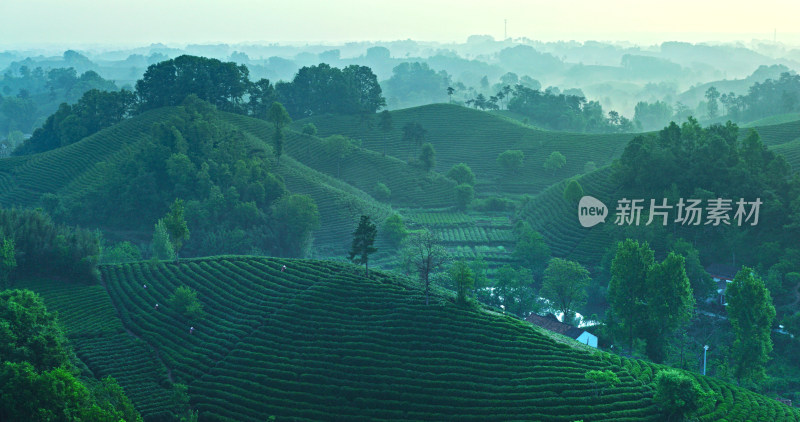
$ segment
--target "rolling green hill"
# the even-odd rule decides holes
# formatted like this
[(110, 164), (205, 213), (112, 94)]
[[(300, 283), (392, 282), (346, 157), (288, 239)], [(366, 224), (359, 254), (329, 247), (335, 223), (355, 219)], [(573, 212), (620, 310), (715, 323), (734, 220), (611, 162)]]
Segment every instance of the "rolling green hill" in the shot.
[(787, 162), (791, 165), (794, 172), (800, 171), (800, 133), (798, 138), (792, 141), (772, 147), (772, 150), (784, 156)]
[[(307, 122), (314, 122), (322, 136), (342, 134), (362, 141), (362, 147), (383, 153), (385, 147), (387, 153), (404, 161), (418, 155), (412, 146), (402, 143), (403, 127), (406, 123), (419, 122), (427, 131), (426, 140), (434, 145), (437, 153), (437, 164), (434, 170), (444, 173), (453, 165), (463, 161), (470, 166), (477, 178), (476, 193), (482, 195), (503, 193), (518, 194), (535, 194), (565, 178), (583, 173), (585, 164), (592, 160), (599, 169), (619, 156), (633, 134), (581, 134), (536, 130), (507, 118), (459, 106), (447, 104), (434, 104), (390, 112), (394, 128), (386, 134), (377, 125), (378, 117), (366, 120), (359, 117), (325, 115), (302, 120), (292, 126), (297, 129)], [(496, 161), (497, 156), (507, 150), (522, 150), (525, 156), (523, 169), (507, 175)], [(554, 173), (547, 171), (543, 168), (544, 160), (554, 151), (560, 151), (566, 158), (566, 165)]]
[[(18, 283), (42, 293), (48, 306), (61, 314), (77, 353), (92, 371), (117, 377), (145, 418), (153, 420), (164, 415), (164, 389), (171, 382), (187, 383), (193, 408), (199, 410), (200, 420), (264, 421), (269, 415), (281, 420), (488, 420), (620, 421), (663, 420), (653, 401), (652, 377), (661, 367), (592, 350), (566, 339), (557, 341), (525, 322), (486, 309), (455, 306), (452, 292), (434, 290), (432, 305), (426, 306), (420, 283), (378, 272), (366, 280), (360, 268), (328, 261), (284, 260), (249, 257), (218, 257), (188, 260), (179, 263), (147, 262), (101, 266), (102, 286), (65, 286), (54, 281)], [(698, 420), (798, 420), (800, 414), (776, 401), (713, 379), (693, 375), (706, 390), (716, 392), (714, 404), (705, 408)], [(188, 321), (169, 307), (168, 296), (181, 284), (197, 290), (206, 315), (200, 321)], [(599, 395), (584, 373), (595, 369), (613, 371), (622, 381)]]
[[(67, 198), (78, 198), (88, 190), (107, 183), (107, 172), (110, 166), (128, 157), (133, 149), (149, 139), (154, 124), (168, 122), (179, 115), (179, 106), (150, 111), (99, 132), (71, 145), (35, 155), (0, 159), (0, 205), (4, 207), (28, 207), (41, 205), (40, 199), (43, 194), (52, 193)], [(354, 225), (361, 213), (371, 215), (375, 221), (382, 222), (391, 212), (390, 207), (377, 201), (360, 189), (309, 167), (287, 155), (275, 169), (284, 180), (289, 192), (308, 194), (314, 199), (320, 212), (320, 228), (315, 234), (318, 253), (327, 256), (332, 254), (341, 255), (349, 245)], [(399, 202), (443, 205), (452, 203), (452, 182), (438, 175), (426, 175), (417, 170), (408, 171), (409, 166), (396, 160), (380, 157), (370, 151), (357, 151), (352, 159), (354, 163), (367, 161), (364, 156), (372, 157), (371, 166), (353, 167), (363, 175), (357, 184), (372, 192), (374, 183), (370, 186), (366, 181), (382, 167), (386, 168), (384, 174), (395, 191)], [(253, 144), (271, 144), (272, 126), (265, 122), (243, 116), (214, 112), (215, 123), (243, 132)], [(289, 151), (299, 149), (300, 134), (291, 133), (287, 141)], [(152, 233), (131, 233), (124, 234), (137, 240), (148, 241)], [(303, 141), (320, 145), (322, 140), (304, 137)], [(113, 237), (114, 227), (104, 227)], [(423, 198), (437, 198), (426, 202)]]
[(794, 122), (800, 119), (800, 114), (796, 113), (788, 113), (772, 116), (767, 117), (740, 125), (747, 128), (754, 127), (761, 127), (765, 126), (781, 124), (785, 123)]
[[(567, 183), (566, 180), (550, 187), (534, 198), (524, 203), (518, 212), (518, 217), (530, 223), (532, 227), (543, 235), (554, 256), (567, 257), (586, 264), (599, 262), (605, 248), (610, 243), (610, 238), (603, 228), (602, 224), (591, 228), (584, 228), (579, 224), (576, 204), (570, 204), (564, 197), (563, 193)], [(577, 178), (583, 189), (585, 194), (597, 198), (609, 207), (613, 206), (617, 198), (612, 198), (617, 187), (608, 179), (611, 172), (610, 167), (605, 167), (589, 174)], [(610, 208), (609, 213), (614, 211)], [(606, 224), (613, 222), (609, 220)]]
[[(296, 160), (313, 169), (339, 179), (369, 194), (374, 194), (377, 182), (383, 183), (392, 191), (388, 202), (395, 206), (406, 207), (442, 207), (454, 205), (454, 182), (435, 172), (428, 173), (392, 156), (384, 156), (380, 153), (359, 147), (340, 161), (338, 172), (336, 160), (325, 150), (325, 141), (315, 136), (304, 135), (296, 131), (291, 131), (286, 135), (285, 151)], [(236, 114), (222, 113), (220, 115), (228, 122), (268, 143), (272, 142), (274, 127), (267, 122)]]
[[(535, 197), (523, 203), (518, 211), (517, 217), (526, 220), (538, 231), (543, 234), (554, 255), (577, 260), (586, 264), (598, 263), (611, 239), (602, 224), (588, 229), (580, 226), (577, 216), (577, 205), (568, 203), (562, 196), (568, 180), (563, 180), (549, 187)], [(783, 154), (795, 171), (800, 170), (800, 121), (793, 121), (770, 126), (755, 127), (764, 144), (777, 153)], [(609, 207), (609, 213), (613, 213), (613, 208), (619, 198), (614, 195), (619, 189), (609, 178), (611, 171), (609, 166), (577, 178), (586, 194), (599, 199)], [(740, 129), (740, 137), (746, 136), (750, 129)], [(610, 218), (606, 223), (614, 223)]]

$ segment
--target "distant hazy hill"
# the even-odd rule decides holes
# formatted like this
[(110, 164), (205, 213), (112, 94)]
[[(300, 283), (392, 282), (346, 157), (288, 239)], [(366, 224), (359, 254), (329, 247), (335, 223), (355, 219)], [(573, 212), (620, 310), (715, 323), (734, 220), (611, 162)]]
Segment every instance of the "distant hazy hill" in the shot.
[(693, 109), (701, 101), (706, 101), (705, 96), (705, 92), (712, 86), (716, 88), (720, 94), (726, 94), (733, 92), (737, 95), (746, 95), (750, 87), (757, 82), (760, 83), (767, 79), (778, 79), (781, 73), (791, 71), (786, 65), (762, 65), (751, 74), (745, 78), (741, 79), (727, 79), (714, 81), (700, 84), (689, 89), (679, 95), (677, 100)]
[[(171, 382), (187, 383), (193, 408), (199, 410), (200, 420), (262, 421), (273, 415), (279, 420), (452, 420), (659, 421), (664, 417), (653, 402), (652, 378), (661, 367), (599, 352), (552, 334), (547, 335), (525, 322), (484, 309), (455, 306), (452, 292), (434, 291), (432, 303), (426, 307), (423, 290), (417, 282), (376, 272), (369, 280), (358, 267), (323, 261), (269, 259), (248, 257), (218, 257), (171, 263), (137, 263), (101, 266), (103, 285), (67, 288), (55, 282), (39, 281), (20, 284), (41, 292), (49, 308), (59, 311), (79, 357), (97, 376), (114, 375), (146, 418), (164, 418), (170, 410), (165, 394)], [(703, 410), (700, 420), (796, 420), (800, 414), (775, 401), (714, 379), (692, 374), (704, 389), (717, 393), (711, 405)], [(205, 311), (203, 319), (188, 320), (169, 307), (168, 297), (181, 284), (196, 289)], [(591, 370), (612, 370), (622, 382), (601, 392), (584, 375)]]

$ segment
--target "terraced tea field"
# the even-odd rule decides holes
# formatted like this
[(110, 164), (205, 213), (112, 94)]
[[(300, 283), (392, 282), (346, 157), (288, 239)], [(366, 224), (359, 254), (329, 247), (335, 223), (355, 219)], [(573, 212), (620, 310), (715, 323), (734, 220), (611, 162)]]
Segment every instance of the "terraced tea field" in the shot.
[[(477, 178), (476, 194), (480, 196), (500, 193), (521, 194), (535, 194), (565, 178), (583, 173), (585, 164), (592, 160), (598, 168), (608, 164), (621, 153), (634, 134), (580, 134), (539, 130), (513, 122), (506, 118), (455, 105), (445, 103), (392, 111), (393, 129), (386, 133), (378, 128), (376, 116), (370, 124), (352, 116), (319, 116), (297, 122), (292, 126), (298, 131), (306, 122), (312, 122), (318, 127), (321, 137), (339, 133), (362, 141), (362, 147), (378, 152), (383, 152), (403, 160), (418, 156), (416, 150), (402, 141), (403, 127), (408, 122), (419, 122), (427, 131), (426, 140), (434, 145), (437, 153), (436, 171), (444, 173), (453, 165), (462, 162), (470, 166)], [(497, 156), (506, 150), (522, 150), (525, 157), (523, 167), (512, 174), (505, 172), (496, 161)], [(554, 173), (543, 169), (544, 160), (555, 150), (566, 156), (566, 166)]]
[(786, 160), (791, 166), (794, 172), (800, 171), (800, 133), (798, 133), (798, 138), (792, 141), (771, 147), (770, 149), (775, 152), (784, 156)]
[[(764, 145), (770, 146), (770, 147), (786, 143), (794, 140), (800, 137), (800, 120), (795, 120), (787, 122), (771, 125), (752, 127), (759, 135)], [(750, 128), (740, 128), (740, 133), (743, 137), (749, 132)]]
[[(585, 264), (599, 261), (610, 239), (603, 229), (603, 224), (588, 228), (582, 227), (579, 222), (577, 204), (571, 204), (563, 198), (563, 192), (567, 182), (563, 181), (552, 186), (523, 205), (519, 211), (518, 217), (530, 223), (534, 229), (542, 234), (552, 251), (553, 255), (577, 260)], [(609, 207), (609, 213), (613, 213), (613, 208), (618, 198), (612, 197), (617, 187), (609, 180), (610, 168), (606, 167), (581, 177), (577, 179), (583, 188), (585, 194), (597, 198)], [(605, 224), (614, 223), (610, 219)]]
[(15, 287), (32, 289), (43, 297), (48, 310), (58, 312), (58, 317), (77, 356), (91, 371), (97, 379), (110, 375), (116, 379), (140, 412), (151, 417), (169, 416), (172, 412), (171, 391), (166, 367), (158, 360), (154, 349), (143, 341), (129, 334), (119, 317), (106, 289), (100, 284), (90, 285), (66, 283), (62, 281), (38, 280), (28, 280)]
[(490, 274), (499, 267), (512, 261), (513, 247), (516, 241), (513, 231), (509, 213), (463, 213), (445, 210), (431, 210), (427, 211), (411, 210), (399, 210), (406, 219), (406, 223), (410, 230), (427, 228), (440, 237), (442, 243), (454, 259), (472, 260), (479, 256), (483, 257), (487, 264)]
[[(270, 415), (282, 420), (458, 420), (657, 421), (663, 417), (652, 401), (653, 387), (649, 383), (660, 367), (554, 341), (527, 323), (488, 310), (455, 306), (452, 293), (434, 291), (432, 304), (426, 307), (422, 287), (414, 281), (377, 272), (367, 280), (359, 267), (325, 261), (287, 260), (250, 257), (218, 257), (183, 261), (179, 263), (147, 262), (100, 266), (104, 285), (82, 286), (40, 281), (24, 284), (44, 295), (47, 305), (60, 312), (79, 357), (97, 374), (116, 376), (147, 420), (164, 416), (167, 379), (188, 384), (192, 406), (199, 411), (200, 420), (262, 421)], [(775, 420), (798, 418), (800, 414), (775, 401), (696, 374), (703, 387), (718, 393), (718, 401), (706, 410), (699, 420), (708, 421), (758, 415)], [(168, 296), (181, 284), (196, 289), (206, 315), (189, 321), (169, 307)], [(584, 374), (594, 369), (614, 371), (622, 382), (599, 395)]]
[[(285, 143), (285, 151), (304, 165), (332, 177), (337, 178), (358, 189), (371, 195), (375, 195), (377, 182), (384, 183), (392, 192), (387, 202), (400, 207), (445, 207), (454, 205), (454, 182), (435, 172), (425, 172), (391, 156), (384, 156), (380, 153), (362, 148), (355, 149), (338, 163), (325, 148), (324, 141), (318, 137), (305, 135), (292, 131), (287, 131)], [(235, 114), (219, 113), (227, 121), (271, 145), (274, 128), (267, 122)]]
[(167, 120), (175, 115), (177, 108), (165, 108), (144, 113), (136, 118), (123, 121), (119, 124), (103, 130), (80, 141), (64, 147), (31, 156), (15, 157), (0, 160), (0, 205), (7, 207), (16, 206), (33, 206), (37, 204), (41, 195), (45, 193), (66, 193), (71, 190), (82, 190), (103, 182), (100, 163), (114, 161), (115, 158), (127, 153), (138, 143), (149, 136), (149, 131), (153, 123)]

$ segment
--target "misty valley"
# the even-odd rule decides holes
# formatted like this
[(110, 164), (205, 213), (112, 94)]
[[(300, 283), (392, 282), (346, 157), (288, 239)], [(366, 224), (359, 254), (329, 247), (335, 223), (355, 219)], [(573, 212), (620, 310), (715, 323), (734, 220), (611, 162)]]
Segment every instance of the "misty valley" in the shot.
[(800, 47), (774, 40), (747, 43), (567, 41), (473, 35), (461, 42), (415, 41), (208, 43), (7, 48), (0, 58), (0, 421), (685, 421), (800, 421)]

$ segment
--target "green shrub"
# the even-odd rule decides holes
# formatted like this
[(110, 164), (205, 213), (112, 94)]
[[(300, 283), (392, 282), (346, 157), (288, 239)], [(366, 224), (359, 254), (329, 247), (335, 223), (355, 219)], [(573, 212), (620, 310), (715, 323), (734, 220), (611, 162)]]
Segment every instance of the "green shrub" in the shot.
[(474, 186), (475, 180), (475, 176), (471, 169), (466, 163), (460, 163), (455, 165), (447, 172), (446, 176), (454, 181), (458, 184), (466, 184)]
[(169, 299), (169, 303), (177, 312), (190, 319), (198, 319), (201, 317), (203, 310), (203, 306), (197, 297), (197, 292), (187, 286), (178, 286)]
[(507, 150), (500, 154), (499, 154), (496, 161), (505, 171), (510, 172), (520, 169), (522, 167), (524, 159), (524, 155), (523, 151), (519, 150)]
[(510, 199), (498, 196), (494, 196), (483, 199), (475, 200), (473, 204), (473, 208), (479, 211), (495, 211), (499, 212), (504, 211), (513, 210), (514, 206), (514, 201), (510, 200)]
[(564, 190), (563, 195), (564, 199), (571, 204), (577, 204), (584, 195), (584, 192), (582, 187), (578, 181), (572, 178), (567, 184)]
[(474, 190), (472, 186), (466, 184), (462, 184), (455, 187), (455, 194), (456, 204), (457, 208), (461, 210), (466, 210), (467, 206), (471, 203), (474, 197)]
[(375, 188), (375, 199), (384, 202), (388, 202), (391, 196), (391, 190), (383, 183), (377, 181)]
[(393, 214), (384, 221), (382, 231), (385, 237), (393, 246), (397, 246), (400, 244), (407, 234), (407, 229), (401, 217), (397, 214)]

